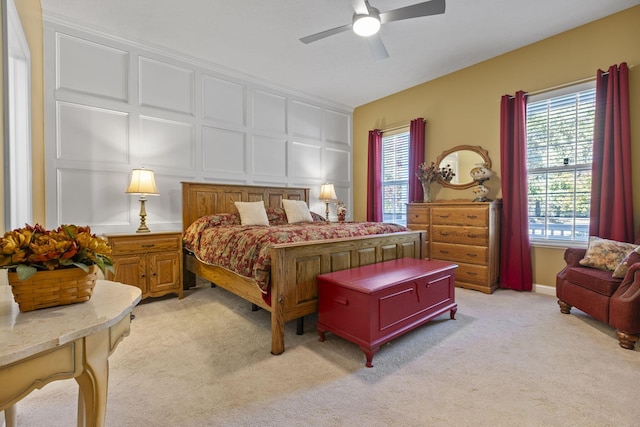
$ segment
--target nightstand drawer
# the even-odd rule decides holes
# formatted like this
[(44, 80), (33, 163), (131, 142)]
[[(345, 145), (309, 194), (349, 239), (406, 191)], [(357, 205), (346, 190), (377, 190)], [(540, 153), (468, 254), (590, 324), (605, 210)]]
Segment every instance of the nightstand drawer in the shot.
[(110, 240), (110, 242), (113, 252), (120, 255), (144, 252), (152, 252), (170, 250), (181, 250), (181, 238), (174, 236), (161, 237), (159, 236), (155, 237), (149, 236), (150, 237), (142, 238), (128, 239), (124, 238), (120, 239), (116, 238)]

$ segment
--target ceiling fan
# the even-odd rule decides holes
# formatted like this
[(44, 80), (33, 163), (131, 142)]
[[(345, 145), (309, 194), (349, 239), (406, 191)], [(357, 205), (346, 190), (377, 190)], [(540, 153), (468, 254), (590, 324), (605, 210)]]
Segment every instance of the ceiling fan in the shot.
[(366, 37), (373, 56), (376, 61), (385, 59), (389, 56), (387, 51), (378, 32), (381, 25), (390, 22), (419, 17), (441, 14), (445, 12), (445, 0), (432, 0), (396, 9), (381, 13), (377, 8), (371, 6), (367, 0), (353, 0), (353, 3), (355, 12), (352, 19), (352, 23), (320, 32), (300, 39), (303, 43), (308, 44), (322, 39), (351, 29), (357, 34), (361, 36)]

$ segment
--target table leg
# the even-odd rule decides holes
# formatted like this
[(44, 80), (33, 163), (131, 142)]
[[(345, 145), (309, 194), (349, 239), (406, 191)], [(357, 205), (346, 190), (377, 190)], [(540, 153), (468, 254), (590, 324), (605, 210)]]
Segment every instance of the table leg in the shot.
[(108, 358), (110, 350), (109, 330), (107, 329), (84, 338), (83, 372), (76, 379), (79, 386), (78, 407), (78, 427), (103, 427), (105, 422), (108, 382)]
[(16, 427), (17, 425), (17, 412), (16, 405), (18, 404), (15, 404), (5, 408), (4, 413), (5, 423), (6, 427)]

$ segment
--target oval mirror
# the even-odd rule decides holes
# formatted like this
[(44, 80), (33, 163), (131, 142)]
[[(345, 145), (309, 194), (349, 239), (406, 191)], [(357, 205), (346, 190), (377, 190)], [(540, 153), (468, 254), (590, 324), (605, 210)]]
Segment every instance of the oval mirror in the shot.
[(436, 162), (439, 168), (451, 168), (455, 174), (452, 180), (448, 182), (439, 179), (438, 183), (445, 187), (457, 189), (465, 189), (476, 185), (470, 174), (471, 169), (475, 167), (478, 163), (482, 163), (491, 169), (491, 161), (488, 155), (488, 151), (479, 146), (461, 145), (445, 151), (439, 156)]

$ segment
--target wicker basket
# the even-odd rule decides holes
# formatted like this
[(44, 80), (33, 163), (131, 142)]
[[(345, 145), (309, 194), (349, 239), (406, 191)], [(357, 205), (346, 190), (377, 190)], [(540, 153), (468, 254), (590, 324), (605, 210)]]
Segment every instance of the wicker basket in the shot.
[(48, 271), (40, 271), (28, 279), (23, 281), (18, 280), (17, 272), (9, 272), (8, 279), (11, 286), (15, 301), (19, 306), (20, 311), (25, 312), (43, 308), (58, 306), (88, 301), (91, 297), (97, 278), (98, 266), (91, 265), (88, 273), (78, 267)]

